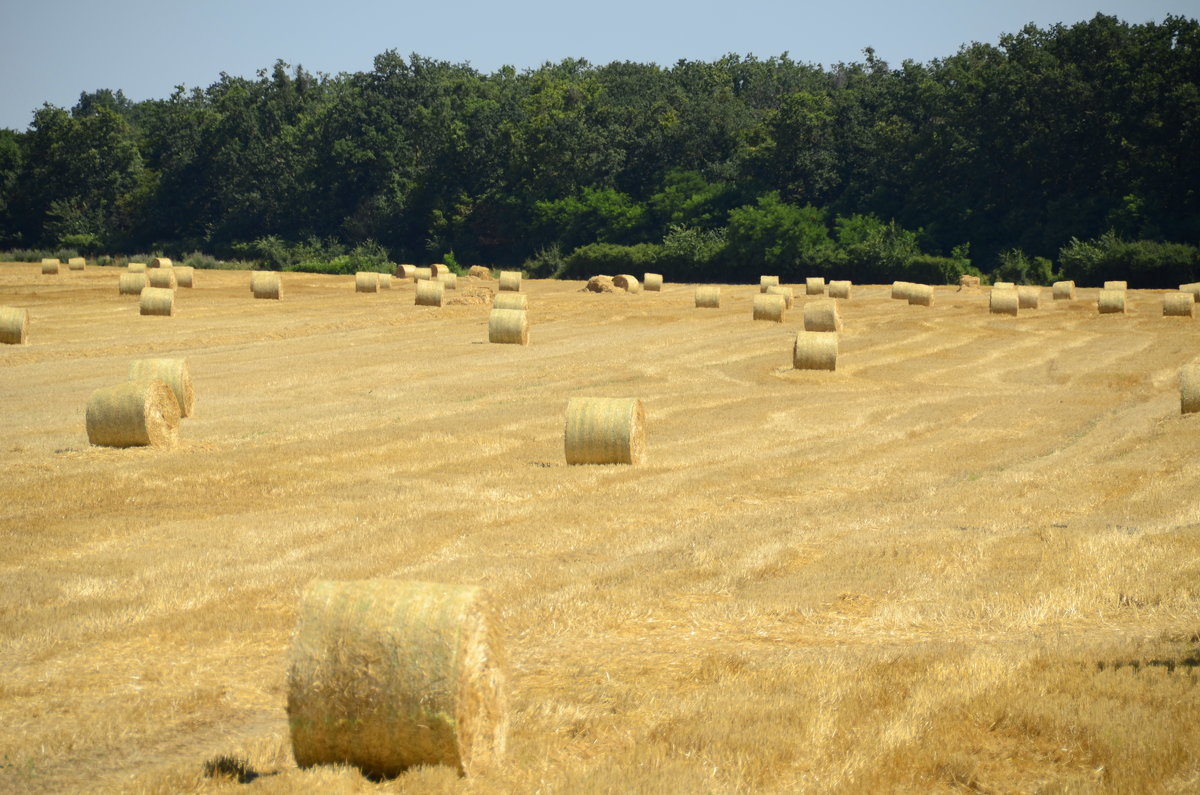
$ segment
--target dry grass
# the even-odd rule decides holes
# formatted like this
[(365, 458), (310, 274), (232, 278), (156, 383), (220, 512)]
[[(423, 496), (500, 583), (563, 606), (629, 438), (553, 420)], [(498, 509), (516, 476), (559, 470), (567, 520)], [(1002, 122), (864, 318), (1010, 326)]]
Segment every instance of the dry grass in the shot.
[[(1126, 318), (1098, 317), (1094, 287), (1015, 324), (988, 313), (985, 294), (944, 293), (934, 308), (917, 312), (888, 300), (889, 287), (860, 285), (845, 305), (837, 372), (794, 371), (788, 358), (799, 315), (780, 325), (747, 322), (755, 286), (723, 285), (721, 309), (694, 311), (694, 285), (667, 284), (656, 298), (578, 293), (583, 282), (526, 282), (539, 316), (536, 347), (483, 344), (487, 305), (422, 309), (403, 301), (361, 301), (339, 277), (287, 273), (288, 303), (247, 301), (245, 274), (207, 270), (172, 323), (150, 322), (112, 291), (116, 269), (95, 266), (67, 281), (43, 279), (37, 263), (0, 265), (0, 304), (28, 307), (36, 325), (29, 345), (0, 348), (0, 506), (0, 791), (217, 792), (534, 792), (1195, 791), (1200, 784), (1200, 513), (1200, 414), (1181, 415), (1179, 373), (1200, 348), (1200, 324), (1162, 318), (1159, 292), (1129, 291)], [(508, 763), (496, 771), (462, 779), (452, 767), (423, 767), (377, 784), (350, 767), (296, 768), (286, 721), (286, 656), (301, 591), (311, 580), (383, 577), (487, 586), (503, 619), (512, 676)], [(140, 357), (187, 357), (204, 404), (173, 450), (89, 448), (82, 409), (89, 395)], [(641, 396), (650, 410), (650, 458), (640, 467), (569, 467), (563, 460), (563, 405), (578, 395)]]

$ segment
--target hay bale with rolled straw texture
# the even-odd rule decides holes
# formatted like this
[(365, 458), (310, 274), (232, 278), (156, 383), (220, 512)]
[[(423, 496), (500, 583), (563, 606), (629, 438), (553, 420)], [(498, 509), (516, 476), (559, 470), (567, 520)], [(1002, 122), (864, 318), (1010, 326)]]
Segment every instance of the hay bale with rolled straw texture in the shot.
[(147, 271), (149, 286), (159, 288), (174, 290), (177, 286), (177, 279), (174, 267), (173, 268), (155, 269)]
[(371, 580), (365, 581), (314, 581), (302, 593), (297, 624), (288, 654), (287, 709), (293, 753), (299, 767), (350, 763), (372, 778), (394, 776), (415, 765), (445, 764), (471, 776), (504, 761), (509, 723), (505, 662), (496, 615), (485, 592), (477, 587), (411, 581)]
[(501, 271), (499, 282), (499, 290), (503, 292), (520, 292), (521, 286), (522, 273), (518, 271)]
[(767, 287), (766, 295), (780, 295), (784, 297), (785, 301), (785, 309), (792, 310), (794, 303), (794, 290), (791, 286), (773, 285)]
[(451, 273), (450, 267), (442, 263), (435, 263), (430, 266), (430, 271), (432, 279), (438, 279), (443, 275)]
[(1015, 283), (1006, 281), (998, 281), (993, 284), (993, 289), (1015, 289), (1016, 287)]
[(489, 343), (528, 345), (529, 339), (529, 325), (526, 311), (518, 309), (501, 309), (492, 309), (489, 315), (488, 334)]
[(1113, 280), (1111, 281), (1105, 281), (1103, 284), (1103, 290), (1119, 290), (1124, 291), (1128, 289), (1127, 281), (1123, 280)]
[(392, 276), (389, 274), (379, 273), (377, 276), (379, 290), (390, 290), (392, 286)]
[(176, 398), (181, 418), (185, 418), (193, 415), (195, 399), (192, 382), (186, 359), (180, 358), (134, 359), (129, 366), (128, 380), (133, 381), (148, 379), (157, 379), (167, 384)]
[(1193, 296), (1195, 302), (1200, 302), (1200, 282), (1193, 283), (1181, 284), (1179, 287), (1179, 291), (1188, 293)]
[(793, 368), (803, 370), (822, 370), (835, 371), (838, 352), (838, 334), (829, 332), (801, 331), (797, 333), (793, 351)]
[(146, 275), (143, 271), (142, 273), (125, 273), (120, 275), (119, 280), (119, 295), (139, 295), (148, 284)]
[(356, 272), (355, 277), (355, 291), (361, 293), (377, 293), (379, 288), (378, 279), (378, 274), (374, 272)]
[(613, 277), (613, 284), (615, 288), (624, 290), (631, 294), (641, 293), (642, 289), (640, 282), (634, 276), (627, 274), (621, 274)]
[(1014, 316), (1018, 316), (1019, 302), (1019, 296), (1017, 291), (1013, 289), (994, 289), (990, 292), (989, 307), (990, 314), (996, 314)]
[(1200, 412), (1200, 363), (1192, 363), (1182, 368), (1180, 375), (1181, 411), (1184, 414)]
[(442, 282), (445, 290), (457, 290), (457, 274), (450, 272), (446, 272), (438, 275), (438, 280)]
[(1104, 289), (1099, 292), (1098, 303), (1098, 312), (1101, 314), (1112, 314), (1116, 313), (1123, 314), (1126, 310), (1126, 291), (1119, 289)]
[(642, 402), (636, 398), (610, 398), (576, 397), (568, 401), (564, 431), (565, 458), (568, 465), (585, 464), (641, 464), (645, 457), (645, 416)]
[(850, 299), (852, 290), (852, 282), (848, 280), (835, 280), (829, 282), (828, 289), (828, 294), (831, 299)]
[(168, 288), (145, 287), (140, 294), (140, 314), (144, 316), (174, 316), (175, 291)]
[(141, 262), (129, 262), (127, 266), (127, 272), (132, 273), (145, 273), (147, 269), (146, 264)]
[(833, 300), (823, 300), (808, 303), (804, 308), (804, 326), (806, 331), (819, 332), (834, 332), (841, 331), (842, 325), (838, 304)]
[(82, 257), (72, 257), (68, 259), (68, 268), (72, 271), (83, 271), (86, 267), (86, 260)]
[(0, 344), (27, 344), (29, 324), (28, 311), (23, 308), (0, 306)]
[(410, 264), (400, 264), (395, 268), (394, 276), (399, 279), (407, 281), (415, 281), (415, 277), (416, 267)]
[(52, 275), (60, 273), (60, 263), (58, 259), (41, 259), (41, 271), (42, 275)]
[(786, 300), (783, 295), (773, 294), (759, 294), (754, 296), (752, 317), (756, 321), (760, 320), (778, 322), (782, 322), (786, 306)]
[(1041, 289), (1037, 286), (1020, 286), (1016, 288), (1019, 308), (1024, 309), (1035, 309), (1039, 308)]
[(441, 307), (444, 301), (444, 284), (438, 280), (422, 280), (417, 283), (415, 305)]
[(96, 390), (88, 400), (86, 411), (86, 425), (89, 443), (93, 445), (115, 447), (152, 446), (171, 446), (176, 442), (181, 409), (172, 390), (165, 382), (156, 378), (144, 378)]
[(720, 285), (700, 285), (696, 287), (694, 300), (696, 308), (719, 308), (720, 304)]
[(527, 309), (527, 295), (520, 293), (499, 293), (494, 296), (492, 304), (492, 309), (519, 310), (523, 311)]
[(643, 277), (643, 283), (645, 291), (651, 291), (656, 292), (661, 291), (663, 283), (663, 278), (661, 274), (646, 272)]
[(413, 282), (418, 282), (422, 280), (431, 280), (435, 278), (431, 268), (426, 268), (418, 267), (414, 269)]
[(170, 268), (174, 266), (171, 259), (164, 257), (154, 257), (149, 266), (151, 268)]
[(908, 304), (929, 307), (933, 305), (935, 293), (933, 286), (922, 284), (911, 284), (908, 291)]
[(179, 266), (172, 269), (176, 276), (176, 283), (178, 288), (193, 288), (194, 282), (194, 268), (191, 266)]
[(1075, 300), (1076, 296), (1076, 286), (1074, 280), (1066, 280), (1064, 281), (1058, 281), (1053, 283), (1052, 288), (1053, 300), (1057, 301), (1062, 300)]
[(766, 293), (768, 287), (775, 286), (780, 284), (779, 278), (777, 275), (773, 276), (769, 275), (760, 275), (760, 293)]
[(468, 276), (477, 279), (490, 281), (493, 280), (491, 269), (484, 266), (475, 265), (468, 268)]
[(808, 296), (821, 295), (825, 295), (826, 286), (824, 277), (807, 277), (805, 289)]
[(1184, 292), (1166, 293), (1163, 299), (1163, 316), (1173, 316), (1192, 317), (1195, 304), (1194, 297), (1189, 293)]
[(891, 290), (891, 298), (894, 299), (907, 301), (912, 283), (905, 281), (894, 281)]
[(282, 284), (280, 274), (272, 272), (255, 272), (251, 278), (251, 291), (255, 299), (282, 300)]

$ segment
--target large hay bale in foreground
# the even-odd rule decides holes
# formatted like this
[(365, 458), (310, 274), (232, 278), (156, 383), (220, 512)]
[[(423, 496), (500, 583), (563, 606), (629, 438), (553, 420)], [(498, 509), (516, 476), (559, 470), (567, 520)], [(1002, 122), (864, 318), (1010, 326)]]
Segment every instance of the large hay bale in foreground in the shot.
[(115, 447), (150, 446), (171, 446), (176, 442), (181, 409), (169, 385), (158, 379), (146, 378), (96, 390), (89, 398), (86, 409), (86, 425), (89, 443), (93, 445)]
[(439, 307), (443, 306), (444, 298), (444, 284), (439, 280), (433, 280), (431, 279), (418, 281), (416, 290), (415, 305), (420, 306), (430, 306)]
[(989, 310), (991, 314), (996, 314), (1014, 316), (1018, 316), (1019, 298), (1017, 291), (1013, 289), (995, 289), (993, 288), (990, 293), (989, 304)]
[(194, 284), (194, 268), (191, 266), (177, 266), (172, 269), (176, 276), (176, 283), (178, 288), (193, 288)]
[(1200, 412), (1200, 363), (1192, 363), (1182, 368), (1180, 375), (1181, 410), (1183, 414)]
[(491, 269), (483, 266), (475, 265), (468, 268), (468, 276), (476, 279), (491, 281), (493, 277)]
[(23, 308), (0, 306), (0, 344), (27, 344), (29, 323), (28, 310)]
[(756, 321), (760, 320), (776, 322), (782, 322), (786, 306), (786, 300), (783, 295), (761, 293), (754, 296), (752, 318)]
[(793, 368), (804, 370), (825, 370), (832, 371), (836, 370), (838, 350), (838, 333), (810, 331), (798, 331), (793, 350)]
[(613, 277), (605, 275), (598, 275), (590, 277), (584, 289), (586, 291), (600, 293), (610, 293), (615, 291)]
[(521, 288), (522, 272), (518, 271), (500, 271), (499, 290), (506, 292), (519, 292)]
[(173, 267), (173, 263), (170, 258), (162, 257), (154, 257), (149, 265), (150, 268), (169, 268)]
[(1163, 299), (1163, 316), (1177, 316), (1192, 317), (1195, 304), (1195, 300), (1191, 294), (1186, 292), (1166, 293)]
[(890, 298), (894, 299), (907, 301), (912, 283), (905, 281), (894, 281), (891, 290)]
[(251, 278), (251, 291), (255, 299), (261, 299), (282, 300), (282, 282), (279, 274), (272, 272), (254, 272)]
[(82, 257), (72, 257), (68, 259), (68, 269), (72, 271), (83, 271), (86, 267), (86, 260)]
[(644, 289), (647, 291), (652, 291), (656, 292), (661, 291), (663, 283), (663, 278), (661, 274), (645, 272), (643, 278)]
[(174, 267), (149, 270), (148, 275), (149, 286), (158, 288), (174, 290), (177, 286), (177, 279)]
[(771, 285), (767, 287), (766, 294), (771, 295), (780, 295), (784, 297), (785, 301), (785, 309), (792, 310), (794, 303), (794, 290), (791, 286), (775, 285)]
[(1024, 309), (1035, 309), (1039, 308), (1041, 288), (1036, 286), (1027, 286), (1023, 285), (1016, 288), (1019, 308)]
[(360, 271), (355, 273), (355, 291), (359, 293), (377, 293), (379, 288), (378, 275), (376, 272), (364, 272)]
[(1103, 282), (1103, 290), (1119, 290), (1124, 291), (1128, 289), (1128, 283), (1124, 280), (1112, 280)]
[(433, 263), (430, 267), (430, 271), (432, 279), (440, 279), (441, 276), (452, 273), (451, 269), (446, 265), (442, 263)]
[(642, 289), (640, 282), (634, 276), (627, 274), (620, 274), (613, 277), (613, 284), (615, 288), (624, 290), (629, 293), (634, 294), (640, 293)]
[(394, 273), (396, 278), (407, 281), (415, 281), (416, 267), (410, 264), (400, 264), (396, 266)]
[(1179, 290), (1191, 294), (1196, 302), (1200, 302), (1200, 282), (1179, 285)]
[(41, 260), (41, 271), (42, 275), (52, 275), (60, 273), (60, 260), (45, 258)]
[(521, 309), (513, 309), (495, 308), (489, 313), (488, 336), (489, 343), (527, 345), (529, 341), (529, 325), (526, 311)]
[(140, 292), (140, 314), (144, 316), (173, 316), (175, 308), (175, 290), (167, 288), (157, 288), (148, 286)]
[(377, 276), (378, 290), (390, 290), (392, 287), (392, 276), (389, 274), (379, 273)]
[(825, 295), (826, 286), (824, 277), (807, 277), (805, 287), (806, 291), (806, 295), (810, 296), (819, 295)]
[(520, 293), (497, 293), (492, 300), (492, 309), (519, 310), (523, 311), (527, 309), (527, 298), (526, 294)]
[(133, 381), (148, 379), (156, 379), (165, 383), (170, 387), (179, 407), (180, 417), (185, 418), (194, 414), (194, 391), (186, 359), (180, 358), (135, 359), (131, 362), (128, 374), (128, 380)]
[(127, 265), (127, 272), (132, 273), (145, 273), (147, 269), (146, 263), (138, 262), (129, 262)]
[(119, 295), (139, 295), (148, 283), (145, 271), (140, 273), (124, 273), (119, 276)]
[(837, 302), (833, 300), (823, 300), (807, 303), (804, 308), (804, 326), (806, 331), (817, 332), (836, 332), (842, 330), (842, 323)]
[(448, 271), (437, 276), (438, 280), (442, 282), (446, 290), (457, 290), (457, 274)]
[(696, 288), (694, 302), (696, 308), (719, 308), (720, 304), (720, 285), (698, 285)]
[(645, 414), (640, 398), (608, 398), (576, 397), (568, 400), (564, 431), (565, 458), (568, 465), (585, 464), (641, 464), (645, 456)]
[(852, 282), (849, 280), (834, 280), (829, 282), (828, 289), (828, 294), (830, 298), (837, 299), (850, 299), (852, 291)]
[(1057, 301), (1062, 300), (1075, 300), (1076, 296), (1076, 286), (1073, 280), (1055, 281), (1052, 286), (1053, 296), (1053, 300)]
[(340, 582), (314, 581), (304, 589), (288, 657), (287, 709), (293, 753), (300, 768), (320, 764), (351, 764), (372, 777), (392, 777), (415, 765), (445, 764), (471, 776), (504, 760), (509, 719), (504, 658), (496, 617), (485, 591), (477, 587), (409, 581), (377, 580)]
[(928, 307), (932, 306), (934, 302), (935, 291), (932, 285), (920, 284), (910, 284), (908, 291), (908, 301), (909, 305), (916, 305)]
[(1126, 312), (1126, 291), (1121, 289), (1104, 289), (1099, 292), (1098, 303), (1098, 310), (1100, 314), (1109, 314), (1118, 313), (1122, 314)]
[(760, 293), (766, 293), (768, 287), (781, 284), (777, 275), (760, 275)]

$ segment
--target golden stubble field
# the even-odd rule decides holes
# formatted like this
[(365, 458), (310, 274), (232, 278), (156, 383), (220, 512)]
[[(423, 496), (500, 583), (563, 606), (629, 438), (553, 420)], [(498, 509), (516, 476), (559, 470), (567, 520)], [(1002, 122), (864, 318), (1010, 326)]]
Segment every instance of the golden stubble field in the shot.
[[(30, 345), (0, 350), (0, 791), (547, 792), (1180, 791), (1200, 790), (1200, 415), (1179, 415), (1178, 368), (1200, 354), (1200, 320), (1161, 317), (1161, 292), (1131, 291), (1129, 316), (1098, 316), (1094, 288), (1011, 319), (987, 314), (987, 293), (940, 288), (932, 309), (890, 301), (887, 287), (859, 287), (841, 309), (845, 325), (837, 373), (793, 372), (789, 356), (805, 298), (779, 324), (750, 321), (753, 286), (724, 286), (720, 310), (693, 309), (693, 286), (667, 284), (662, 293), (590, 295), (579, 282), (529, 282), (531, 346), (487, 345), (487, 306), (414, 307), (411, 283), (372, 296), (354, 293), (353, 278), (284, 273), (284, 302), (252, 300), (246, 273), (198, 271), (171, 318), (139, 317), (135, 298), (117, 296), (117, 269), (95, 267), (43, 278), (37, 264), (0, 264), (0, 303), (30, 309)], [(469, 780), (436, 766), (374, 784), (349, 767), (295, 768), (285, 716), (285, 659), (301, 588), (312, 579), (405, 578), (485, 585), (500, 608), (510, 666), (511, 752), (504, 768)], [(92, 390), (124, 380), (130, 359), (157, 355), (187, 357), (198, 397), (174, 450), (107, 450), (87, 445), (83, 411)], [(566, 467), (561, 439), (565, 402), (574, 395), (639, 396), (646, 406), (649, 461), (644, 467)], [(243, 760), (249, 782), (204, 773), (222, 755)]]

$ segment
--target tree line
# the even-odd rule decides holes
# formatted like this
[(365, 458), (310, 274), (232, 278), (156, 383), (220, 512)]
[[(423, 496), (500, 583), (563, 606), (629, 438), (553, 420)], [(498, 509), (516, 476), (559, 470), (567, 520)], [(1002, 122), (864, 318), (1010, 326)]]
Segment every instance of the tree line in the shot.
[(862, 61), (825, 68), (789, 58), (729, 55), (712, 62), (682, 60), (670, 67), (621, 61), (599, 66), (574, 58), (519, 72), (509, 66), (486, 75), (466, 65), (384, 52), (369, 71), (325, 76), (280, 62), (251, 79), (224, 74), (206, 89), (177, 87), (171, 97), (132, 103), (119, 89), (84, 93), (71, 110), (43, 105), (26, 131), (0, 130), (0, 248), (72, 246), (86, 252), (199, 251), (286, 268), (352, 263), (357, 255), (420, 264), (439, 260), (522, 268), (538, 276), (580, 276), (654, 264), (675, 279), (835, 274), (858, 281), (953, 279), (965, 271), (1040, 281), (1063, 273), (1087, 279), (1118, 265), (1142, 287), (1200, 278), (1200, 157), (1200, 23), (1180, 16), (1137, 25), (1101, 14), (1085, 22), (1001, 35), (997, 44), (971, 43), (945, 58), (890, 66), (867, 48)]

